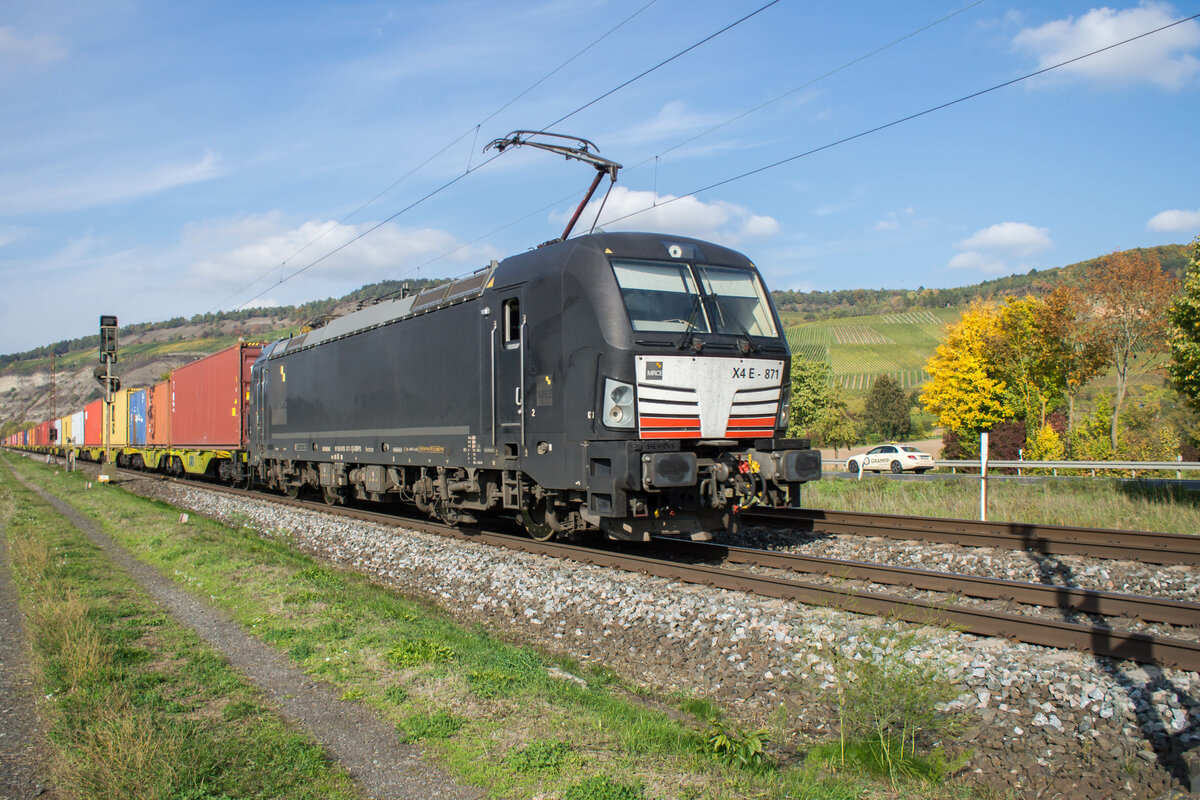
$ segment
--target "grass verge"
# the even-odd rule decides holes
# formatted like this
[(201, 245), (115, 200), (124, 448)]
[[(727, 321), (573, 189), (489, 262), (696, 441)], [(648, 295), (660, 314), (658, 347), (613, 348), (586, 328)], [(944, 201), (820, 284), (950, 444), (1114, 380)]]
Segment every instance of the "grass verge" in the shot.
[[(247, 528), (232, 528), (195, 516), (181, 524), (179, 510), (99, 483), (86, 490), (84, 478), (23, 461), (16, 467), (87, 514), (139, 558), (228, 610), (247, 630), (285, 652), (306, 671), (338, 687), (344, 699), (366, 704), (395, 725), (399, 737), (419, 743), (460, 779), (487, 788), (494, 797), (675, 798), (793, 797), (826, 800), (875, 796), (882, 791), (889, 797), (959, 797), (962, 789), (918, 781), (898, 789), (857, 771), (832, 768), (829, 763), (744, 768), (716, 756), (705, 744), (704, 722), (670, 708), (668, 702), (623, 685), (611, 672), (501, 641), (482, 629), (458, 624), (445, 611), (372, 583), (357, 573), (335, 570)], [(551, 666), (582, 678), (579, 683), (549, 674)]]
[[(988, 488), (988, 518), (997, 521), (1195, 534), (1200, 528), (1200, 494), (1152, 482), (1124, 483), (1102, 479), (1084, 479), (1027, 484), (1007, 481), (990, 481)], [(803, 501), (806, 506), (836, 510), (951, 518), (977, 519), (979, 514), (979, 478), (920, 481), (895, 481), (879, 476), (866, 475), (861, 481), (832, 478), (804, 485)]]
[(221, 800), (225, 798), (355, 798), (362, 797), (346, 773), (326, 759), (320, 747), (262, 706), (255, 692), (213, 651), (188, 630), (173, 622), (69, 522), (33, 493), (16, 483), (8, 469), (0, 467), (0, 511), (34, 653), (34, 668), (54, 760), (53, 779), (62, 795), (84, 798), (171, 798), (175, 800)]

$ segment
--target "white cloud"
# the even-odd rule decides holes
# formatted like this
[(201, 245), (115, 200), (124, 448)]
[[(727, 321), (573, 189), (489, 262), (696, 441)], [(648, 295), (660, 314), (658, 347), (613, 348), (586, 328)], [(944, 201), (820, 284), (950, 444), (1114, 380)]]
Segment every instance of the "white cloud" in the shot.
[[(967, 269), (987, 273), (1002, 273), (1024, 265), (1019, 260), (1052, 247), (1053, 243), (1046, 228), (1037, 228), (1026, 223), (1004, 222), (976, 231), (972, 236), (955, 243), (955, 248), (964, 251), (951, 258), (947, 265), (951, 269)], [(1013, 259), (1018, 259), (1015, 265)]]
[[(1168, 89), (1179, 89), (1189, 83), (1200, 71), (1200, 61), (1189, 52), (1200, 46), (1200, 24), (1193, 20), (1055, 70), (1057, 75), (1072, 75), (1107, 84), (1153, 83)], [(1107, 7), (1093, 9), (1077, 19), (1073, 17), (1022, 30), (1013, 40), (1014, 47), (1031, 52), (1037, 57), (1039, 67), (1044, 68), (1085, 54), (1161, 27), (1179, 18), (1174, 9), (1168, 3), (1142, 2), (1138, 7), (1118, 11)]]
[(23, 39), (10, 28), (0, 26), (0, 63), (19, 64), (35, 63), (40, 64), (53, 62), (67, 58), (68, 48), (59, 40), (49, 36), (37, 35)]
[(965, 250), (990, 250), (1016, 256), (1027, 256), (1050, 248), (1053, 244), (1046, 228), (1036, 228), (1025, 223), (1005, 222), (978, 231), (972, 236), (957, 243), (955, 247)]
[(0, 194), (0, 213), (18, 213), (71, 210), (102, 206), (127, 199), (155, 194), (177, 187), (213, 179), (224, 173), (218, 154), (207, 150), (197, 161), (167, 163), (141, 168), (123, 168), (99, 174), (73, 173), (68, 176), (61, 167), (50, 170), (32, 170), (19, 176), (5, 175), (5, 181), (13, 188)]
[(1176, 209), (1163, 211), (1157, 214), (1148, 221), (1146, 227), (1150, 230), (1164, 232), (1180, 232), (1189, 233), (1200, 230), (1200, 209), (1194, 210), (1185, 210)]
[[(693, 196), (677, 197), (670, 195), (657, 195), (653, 192), (632, 190), (622, 186), (615, 186), (605, 204), (599, 227), (609, 230), (626, 230), (665, 231), (732, 245), (749, 238), (763, 238), (776, 235), (781, 228), (774, 217), (756, 214), (744, 206), (720, 200), (703, 201)], [(592, 201), (580, 217), (575, 233), (585, 231), (595, 217), (599, 199)], [(551, 215), (552, 221), (565, 223), (573, 213), (573, 209)]]
[[(244, 297), (274, 286), (287, 277), (290, 292), (300, 285), (304, 295), (313, 296), (312, 282), (316, 280), (348, 290), (373, 281), (397, 277), (444, 255), (449, 263), (480, 265), (496, 255), (491, 249), (463, 247), (450, 232), (430, 228), (408, 229), (388, 223), (355, 240), (376, 223), (349, 225), (314, 219), (290, 228), (278, 211), (265, 214), (191, 224), (184, 231), (180, 247), (185, 261), (183, 286), (210, 290), (217, 285), (224, 292), (237, 291), (241, 303), (259, 307), (268, 301)], [(302, 270), (302, 276), (290, 279)]]
[(890, 211), (872, 227), (875, 232), (882, 232), (898, 230), (904, 223), (905, 219), (910, 218), (915, 214), (915, 209), (910, 207), (900, 211)]
[(681, 100), (673, 100), (664, 104), (655, 116), (640, 123), (621, 129), (619, 135), (611, 135), (606, 138), (605, 149), (616, 152), (616, 145), (630, 146), (678, 139), (700, 129), (714, 125), (718, 120), (715, 115), (703, 115), (688, 109), (687, 105)]

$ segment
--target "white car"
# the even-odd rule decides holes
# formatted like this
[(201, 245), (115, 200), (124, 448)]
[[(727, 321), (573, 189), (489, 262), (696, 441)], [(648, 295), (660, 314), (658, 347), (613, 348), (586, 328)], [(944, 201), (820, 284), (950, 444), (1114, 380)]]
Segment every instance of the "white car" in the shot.
[(855, 473), (862, 471), (880, 471), (889, 470), (897, 475), (910, 470), (919, 474), (935, 468), (936, 464), (932, 456), (908, 445), (887, 444), (876, 447), (863, 454), (848, 458), (846, 467), (848, 472)]

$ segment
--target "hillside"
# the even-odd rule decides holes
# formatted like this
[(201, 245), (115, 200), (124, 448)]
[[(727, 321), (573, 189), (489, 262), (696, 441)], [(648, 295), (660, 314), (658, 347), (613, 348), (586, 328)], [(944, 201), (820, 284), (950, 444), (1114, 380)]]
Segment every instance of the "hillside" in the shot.
[[(803, 292), (784, 290), (772, 291), (779, 312), (794, 312), (789, 318), (796, 322), (908, 312), (914, 309), (935, 309), (968, 306), (973, 300), (1047, 293), (1060, 283), (1077, 284), (1098, 258), (1050, 269), (1032, 269), (1025, 273), (997, 278), (966, 286), (944, 289), (857, 289)], [(1168, 274), (1181, 278), (1188, 262), (1188, 245), (1169, 244), (1137, 250), (1151, 254)]]
[[(782, 317), (793, 352), (830, 363), (836, 378), (850, 390), (867, 390), (877, 375), (888, 374), (910, 389), (925, 380), (923, 366), (941, 339), (943, 326), (956, 320), (973, 299), (1047, 293), (1059, 282), (1078, 282), (1095, 259), (1053, 269), (1037, 270), (950, 289), (801, 291), (779, 290), (771, 292)], [(399, 291), (404, 283), (389, 281), (364, 286), (342, 297), (313, 301), (299, 306), (226, 312), (126, 326), (119, 333), (121, 359), (117, 371), (126, 386), (149, 385), (162, 379), (173, 368), (236, 343), (239, 339), (266, 342), (352, 310), (364, 301)], [(18, 354), (0, 355), (0, 424), (5, 432), (21, 424), (51, 418), (51, 371), (53, 365), (55, 390), (54, 411), (61, 415), (101, 396), (91, 371), (97, 362), (98, 335), (58, 342)], [(1186, 245), (1164, 245), (1148, 249), (1169, 273), (1181, 276), (1188, 259)], [(438, 281), (419, 279), (410, 282), (413, 291)]]

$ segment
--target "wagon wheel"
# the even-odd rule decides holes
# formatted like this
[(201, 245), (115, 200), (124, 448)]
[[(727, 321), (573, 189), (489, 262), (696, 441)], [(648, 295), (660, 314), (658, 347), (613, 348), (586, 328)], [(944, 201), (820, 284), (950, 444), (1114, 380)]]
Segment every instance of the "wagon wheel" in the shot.
[(545, 509), (543, 504), (540, 504), (532, 510), (522, 509), (521, 516), (524, 526), (534, 540), (543, 542), (552, 540), (555, 536), (555, 530), (545, 522)]

